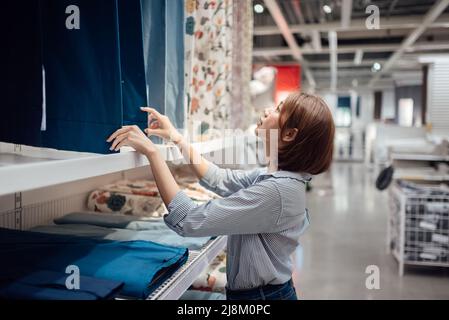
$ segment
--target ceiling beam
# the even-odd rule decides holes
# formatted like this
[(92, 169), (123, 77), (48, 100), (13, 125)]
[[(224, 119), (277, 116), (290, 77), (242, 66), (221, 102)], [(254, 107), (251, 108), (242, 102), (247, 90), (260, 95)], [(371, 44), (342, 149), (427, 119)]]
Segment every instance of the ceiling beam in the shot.
[(313, 31), (312, 33), (311, 31), (312, 44), (312, 48), (318, 53), (322, 51), (321, 36), (319, 31)]
[(351, 20), (352, 11), (353, 5), (353, 0), (342, 0), (341, 11), (341, 24), (342, 28), (347, 28), (350, 26)]
[[(342, 27), (341, 21), (320, 23), (310, 23), (303, 25), (291, 25), (289, 30), (293, 33), (307, 33), (313, 31), (325, 32), (334, 31), (340, 32), (345, 31), (366, 31), (368, 34), (371, 30), (366, 29), (365, 19), (352, 19), (348, 27)], [(422, 15), (412, 15), (414, 16), (402, 17), (392, 17), (388, 19), (382, 19), (378, 30), (395, 29), (413, 29), (419, 27), (423, 21)], [(254, 35), (257, 36), (282, 34), (277, 26), (259, 26), (254, 28)], [(449, 14), (445, 13), (428, 26), (430, 28), (444, 28), (449, 27)]]
[(403, 41), (399, 47), (382, 67), (382, 69), (374, 76), (370, 82), (371, 85), (375, 84), (377, 80), (379, 80), (382, 74), (388, 72), (401, 57), (404, 53), (408, 51), (416, 41), (424, 32), (441, 14), (445, 10), (449, 4), (449, 0), (439, 0), (431, 7), (424, 17), (421, 24), (410, 33)]
[(311, 72), (307, 65), (307, 61), (302, 56), (301, 50), (294, 37), (285, 18), (280, 9), (277, 2), (274, 0), (264, 0), (265, 4), (273, 18), (276, 24), (288, 45), (290, 50), (290, 54), (297, 60), (301, 63), (302, 70), (303, 70), (306, 78), (312, 90), (316, 85), (315, 81)]
[[(370, 44), (368, 45), (339, 45), (337, 49), (337, 53), (353, 53), (360, 49), (365, 52), (385, 52), (396, 51), (400, 46), (400, 44)], [(419, 42), (405, 50), (407, 52), (423, 51), (444, 50), (449, 50), (449, 42), (425, 41), (427, 42)], [(253, 56), (268, 56), (281, 55), (279, 56), (291, 55), (291, 49), (284, 47), (274, 47), (260, 48), (255, 47), (253, 51)], [(302, 48), (301, 51), (304, 54), (317, 54), (313, 49)], [(330, 53), (330, 49), (328, 47), (324, 47), (321, 53), (326, 54)]]
[(354, 65), (357, 65), (358, 66), (362, 64), (363, 55), (364, 51), (360, 49), (357, 49), (354, 56)]
[[(401, 58), (401, 63), (396, 65), (395, 68), (410, 67), (417, 67), (420, 65), (418, 61), (411, 57), (402, 59)], [(376, 62), (383, 64), (388, 60), (386, 59), (365, 59), (356, 67), (370, 67)], [(309, 68), (330, 68), (330, 61), (317, 61), (315, 62), (309, 62)], [(354, 60), (346, 60), (338, 59), (338, 68), (349, 68), (354, 67)]]
[(294, 12), (298, 19), (300, 24), (304, 25), (305, 24), (306, 24), (304, 17), (304, 16), (301, 9), (300, 2), (299, 0), (293, 0), (293, 2), (292, 3)]

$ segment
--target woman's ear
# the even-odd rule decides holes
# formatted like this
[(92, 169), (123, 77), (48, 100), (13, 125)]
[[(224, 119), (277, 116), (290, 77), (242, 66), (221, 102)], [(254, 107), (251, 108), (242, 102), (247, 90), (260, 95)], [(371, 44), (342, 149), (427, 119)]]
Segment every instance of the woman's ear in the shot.
[(290, 129), (286, 129), (283, 134), (282, 139), (282, 141), (286, 142), (290, 142), (294, 140), (295, 140), (296, 137), (299, 131), (297, 128), (292, 128)]

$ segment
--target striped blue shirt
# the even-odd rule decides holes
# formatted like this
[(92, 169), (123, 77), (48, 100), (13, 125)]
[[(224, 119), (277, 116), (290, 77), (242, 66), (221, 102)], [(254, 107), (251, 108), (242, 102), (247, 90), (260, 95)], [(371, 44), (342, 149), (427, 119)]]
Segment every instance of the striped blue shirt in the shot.
[(223, 197), (200, 205), (195, 204), (183, 191), (179, 191), (168, 207), (169, 214), (165, 216), (165, 222), (173, 230), (181, 235), (194, 237), (228, 235), (227, 252), (227, 287), (232, 290), (249, 289), (270, 284), (282, 284), (290, 280), (292, 275), (291, 255), (299, 244), (298, 239), (309, 224), (309, 220), (305, 198), (305, 183), (311, 179), (310, 175), (284, 171), (267, 173), (266, 169), (260, 168), (250, 171), (223, 169), (211, 164), (204, 178), (200, 181), (201, 185)]

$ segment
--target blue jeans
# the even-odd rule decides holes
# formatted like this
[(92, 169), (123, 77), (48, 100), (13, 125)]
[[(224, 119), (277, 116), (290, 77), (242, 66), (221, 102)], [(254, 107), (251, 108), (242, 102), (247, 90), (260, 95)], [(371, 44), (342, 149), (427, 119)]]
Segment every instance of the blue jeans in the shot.
[(297, 300), (296, 292), (295, 291), (292, 280), (280, 285), (268, 285), (256, 288), (245, 290), (231, 290), (227, 289), (226, 292), (227, 300)]

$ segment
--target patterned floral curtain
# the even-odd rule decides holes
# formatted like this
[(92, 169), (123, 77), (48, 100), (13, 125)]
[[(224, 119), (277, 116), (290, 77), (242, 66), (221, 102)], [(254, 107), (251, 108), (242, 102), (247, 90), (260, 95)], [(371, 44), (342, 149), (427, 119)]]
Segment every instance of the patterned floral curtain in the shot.
[(232, 44), (233, 0), (185, 0), (186, 29), (185, 35), (186, 81), (187, 127), (194, 140), (206, 139), (220, 136), (222, 129), (229, 128), (230, 108), (232, 97), (231, 93), (232, 71)]
[(252, 61), (253, 39), (253, 11), (252, 0), (234, 0), (233, 5), (233, 29), (232, 33), (233, 41), (232, 84), (232, 97), (230, 123), (231, 128), (246, 130), (252, 123), (252, 115), (254, 111), (251, 101), (250, 87), (250, 83), (252, 76)]

